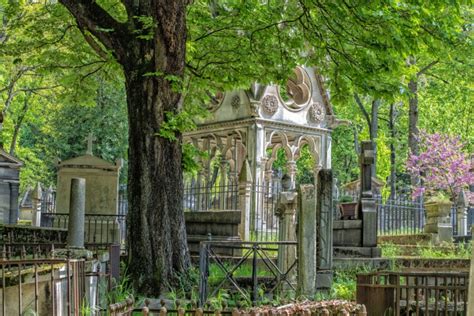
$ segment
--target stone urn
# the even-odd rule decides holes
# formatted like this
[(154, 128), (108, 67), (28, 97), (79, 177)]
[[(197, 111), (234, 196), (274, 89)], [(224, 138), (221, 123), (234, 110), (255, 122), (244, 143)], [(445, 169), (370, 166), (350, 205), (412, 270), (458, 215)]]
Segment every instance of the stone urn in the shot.
[(358, 203), (359, 202), (344, 202), (339, 204), (340, 214), (341, 212), (341, 220), (357, 219)]
[(450, 242), (452, 237), (452, 231), (451, 214), (452, 202), (448, 201), (425, 202), (426, 217), (427, 221), (424, 228), (424, 232), (427, 233), (438, 234), (438, 238), (439, 242), (446, 241)]

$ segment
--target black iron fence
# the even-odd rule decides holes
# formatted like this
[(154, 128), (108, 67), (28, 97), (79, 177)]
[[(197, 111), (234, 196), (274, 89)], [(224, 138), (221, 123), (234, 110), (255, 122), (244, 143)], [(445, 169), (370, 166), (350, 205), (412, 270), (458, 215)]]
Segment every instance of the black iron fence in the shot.
[[(85, 243), (94, 244), (104, 244), (106, 245), (114, 243), (119, 243), (124, 245), (126, 240), (126, 215), (124, 214), (115, 215), (111, 214), (85, 214)], [(47, 227), (50, 227), (67, 229), (68, 227), (69, 213), (42, 213), (42, 224)]]
[(416, 234), (417, 233), (422, 233), (425, 222), (425, 212), (423, 204), (421, 201), (415, 201), (405, 196), (394, 198), (384, 199), (380, 196), (376, 196), (375, 199), (377, 208), (378, 222), (378, 235)]
[[(32, 244), (28, 245), (8, 244), (3, 246), (2, 257), (0, 261), (0, 316), (21, 315), (68, 315), (104, 315), (111, 298), (108, 294), (120, 280), (120, 249), (118, 245), (109, 245), (108, 250), (109, 255), (107, 261), (76, 259), (70, 259), (71, 250), (65, 249), (65, 245), (53, 244)], [(99, 253), (104, 253), (103, 248)], [(63, 258), (54, 257), (56, 255)]]
[(238, 210), (238, 185), (235, 183), (231, 183), (227, 185), (211, 185), (199, 182), (191, 182), (184, 185), (183, 200), (184, 211), (197, 211), (220, 210)]
[(281, 189), (280, 187), (267, 184), (260, 185), (258, 184), (252, 186), (252, 192), (254, 211), (251, 220), (251, 241), (278, 241), (279, 224), (279, 220), (276, 214), (279, 194)]
[(467, 272), (376, 272), (367, 274), (359, 274), (357, 277), (357, 302), (361, 304), (366, 304), (368, 315), (467, 315), (467, 304), (468, 296), (469, 276)]
[[(291, 290), (295, 291), (294, 283), (290, 276), (296, 275), (296, 270), (297, 262), (296, 255), (294, 261), (288, 264), (284, 272), (276, 263), (276, 256), (279, 250), (283, 247), (293, 247), (296, 253), (297, 242), (284, 241), (280, 242), (201, 242), (200, 247), (199, 270), (200, 268), (199, 305), (202, 306), (207, 303), (208, 297), (214, 297), (224, 285), (230, 286), (238, 295), (241, 300), (244, 300), (254, 305), (263, 298), (259, 293), (259, 289), (264, 289), (264, 294), (275, 294), (285, 286), (287, 290)], [(223, 249), (221, 248), (235, 249), (243, 252), (238, 261), (233, 264), (224, 263), (223, 258), (217, 254), (216, 249)]]
[(80, 315), (86, 291), (86, 283), (85, 260), (51, 259), (35, 259), (33, 260), (20, 260), (0, 261), (1, 285), (1, 308), (2, 316), (23, 315), (33, 311), (35, 315)]
[(40, 208), (42, 213), (48, 213), (55, 212), (56, 208), (56, 191), (55, 191), (51, 189), (48, 189), (42, 193), (41, 197)]

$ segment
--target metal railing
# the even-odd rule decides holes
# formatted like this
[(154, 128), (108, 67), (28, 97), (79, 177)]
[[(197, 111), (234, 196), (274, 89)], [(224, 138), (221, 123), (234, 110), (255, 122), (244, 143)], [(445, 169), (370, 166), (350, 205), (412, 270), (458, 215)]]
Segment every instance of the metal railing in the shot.
[(227, 185), (208, 185), (204, 183), (195, 182), (185, 184), (183, 195), (183, 206), (185, 211), (197, 211), (220, 210), (238, 210), (238, 185), (235, 183), (231, 183)]
[(467, 311), (467, 307), (469, 276), (467, 272), (374, 272), (376, 273), (361, 274), (357, 275), (357, 302), (361, 304), (366, 304), (368, 315), (383, 315), (390, 310), (392, 315), (466, 315)]
[(281, 189), (279, 186), (267, 185), (268, 184), (260, 185), (258, 183), (252, 187), (252, 193), (255, 200), (254, 204), (255, 206), (255, 210), (251, 224), (251, 241), (278, 241), (279, 223), (279, 218), (275, 215), (278, 201), (279, 194)]
[[(125, 244), (126, 238), (126, 214), (120, 214), (115, 215), (111, 214), (85, 214), (85, 243), (94, 244), (104, 244), (106, 245), (116, 243)], [(43, 213), (42, 216), (46, 218), (47, 225), (51, 227), (67, 229), (68, 227), (69, 213)]]
[(1, 285), (1, 308), (2, 316), (22, 315), (29, 310), (35, 312), (36, 315), (79, 315), (83, 302), (85, 291), (86, 277), (84, 260), (50, 259), (37, 259), (33, 260), (22, 260), (0, 261)]
[(425, 212), (423, 203), (418, 201), (414, 201), (405, 196), (384, 200), (380, 195), (375, 198), (377, 208), (378, 226), (378, 235), (416, 234), (422, 232), (425, 222)]
[[(200, 247), (199, 270), (200, 268), (199, 301), (199, 305), (202, 306), (207, 302), (208, 297), (214, 297), (223, 286), (227, 283), (239, 293), (244, 300), (255, 305), (259, 299), (259, 286), (262, 285), (266, 288), (266, 293), (274, 293), (282, 288), (283, 284), (293, 291), (296, 290), (292, 282), (288, 278), (291, 272), (296, 269), (297, 263), (297, 259), (290, 263), (286, 271), (282, 271), (275, 262), (276, 255), (281, 247), (297, 247), (297, 242), (288, 241), (272, 242), (210, 242), (201, 242)], [(237, 249), (242, 251), (242, 255), (236, 263), (230, 266), (225, 264), (222, 257), (217, 254), (215, 250), (217, 248)], [(214, 280), (214, 284), (210, 284), (209, 278), (216, 276), (210, 275), (210, 264), (214, 262), (216, 269), (214, 272), (221, 271), (222, 277), (218, 277)], [(236, 276), (238, 270), (249, 264), (250, 261), (250, 268), (240, 272), (244, 274)], [(250, 291), (246, 290), (245, 286), (240, 282), (245, 280), (250, 286)], [(259, 277), (259, 272), (266, 271), (266, 278)], [(209, 296), (209, 293), (212, 286), (212, 291)], [(250, 273), (246, 276), (245, 272)]]

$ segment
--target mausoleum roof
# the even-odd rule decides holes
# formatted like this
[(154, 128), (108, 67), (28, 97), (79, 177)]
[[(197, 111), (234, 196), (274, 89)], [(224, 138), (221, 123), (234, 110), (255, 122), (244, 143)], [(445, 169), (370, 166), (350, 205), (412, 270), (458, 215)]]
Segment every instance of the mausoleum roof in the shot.
[(16, 157), (7, 153), (7, 152), (2, 149), (4, 148), (0, 148), (0, 166), (7, 166), (11, 168), (19, 168), (23, 166), (23, 162)]
[(198, 123), (198, 129), (206, 126), (239, 121), (244, 122), (256, 120), (272, 123), (288, 124), (295, 127), (300, 126), (305, 128), (326, 129), (332, 128), (336, 122), (333, 110), (326, 91), (323, 86), (323, 79), (313, 68), (297, 67), (294, 71), (294, 75), (288, 79), (285, 90), (277, 85), (263, 85), (256, 83), (248, 90), (237, 90), (218, 94), (214, 99), (209, 109), (212, 115)]
[(58, 168), (98, 168), (102, 169), (105, 168), (109, 169), (118, 170), (121, 166), (121, 162), (117, 161), (115, 164), (90, 154), (86, 154), (81, 156), (70, 159), (63, 161), (58, 162)]

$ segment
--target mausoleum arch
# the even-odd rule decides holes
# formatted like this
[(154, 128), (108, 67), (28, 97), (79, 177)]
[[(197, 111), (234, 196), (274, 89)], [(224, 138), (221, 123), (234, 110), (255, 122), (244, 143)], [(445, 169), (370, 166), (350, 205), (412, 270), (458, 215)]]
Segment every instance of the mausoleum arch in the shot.
[(318, 149), (316, 140), (312, 137), (307, 135), (301, 135), (295, 140), (296, 148), (294, 155), (296, 161), (300, 158), (302, 149), (306, 145), (308, 145), (310, 152), (314, 159), (316, 165), (320, 163), (320, 158), (319, 151)]

